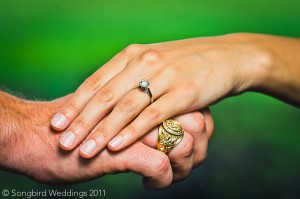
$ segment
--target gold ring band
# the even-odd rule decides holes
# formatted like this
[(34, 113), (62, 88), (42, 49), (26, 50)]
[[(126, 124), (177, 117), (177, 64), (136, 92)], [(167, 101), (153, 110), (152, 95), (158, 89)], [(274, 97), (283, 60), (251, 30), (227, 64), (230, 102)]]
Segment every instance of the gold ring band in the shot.
[(184, 134), (184, 131), (182, 127), (179, 122), (176, 121), (171, 119), (169, 119), (160, 124), (159, 128), (158, 137), (158, 141), (156, 145), (156, 149), (165, 153), (167, 153), (170, 151), (180, 143), (183, 138)]

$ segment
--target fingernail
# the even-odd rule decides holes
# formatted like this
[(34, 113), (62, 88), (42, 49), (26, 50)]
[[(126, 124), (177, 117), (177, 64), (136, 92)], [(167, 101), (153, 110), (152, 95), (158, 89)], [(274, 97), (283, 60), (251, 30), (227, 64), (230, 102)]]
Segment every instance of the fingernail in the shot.
[(109, 145), (115, 148), (119, 147), (122, 143), (123, 141), (123, 137), (119, 135), (118, 136), (112, 139), (109, 143)]
[(64, 127), (67, 121), (67, 119), (65, 115), (60, 113), (56, 113), (52, 119), (51, 121), (52, 125), (59, 128)]
[(87, 141), (80, 149), (81, 152), (87, 155), (89, 155), (94, 151), (96, 147), (96, 143), (95, 141), (91, 139), (92, 140)]
[(69, 147), (73, 145), (76, 139), (76, 137), (73, 132), (69, 131), (67, 132), (61, 137), (60, 142), (60, 143), (66, 147)]

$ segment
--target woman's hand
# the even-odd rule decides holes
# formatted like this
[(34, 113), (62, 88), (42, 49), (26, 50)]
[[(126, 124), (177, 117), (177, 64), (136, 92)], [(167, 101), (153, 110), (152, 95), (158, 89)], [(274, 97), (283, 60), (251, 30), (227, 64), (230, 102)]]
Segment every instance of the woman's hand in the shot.
[[(227, 96), (238, 94), (259, 82), (260, 78), (259, 72), (268, 64), (268, 57), (266, 52), (260, 48), (260, 43), (254, 38), (246, 34), (240, 34), (206, 38), (200, 38), (146, 45), (131, 45), (118, 54), (86, 80), (75, 93), (71, 100), (52, 118), (52, 127), (60, 131), (66, 129), (60, 140), (60, 146), (66, 150), (71, 150), (83, 142), (80, 151), (81, 157), (91, 158), (108, 145), (109, 149), (115, 151), (123, 149), (134, 142), (163, 121), (174, 116), (203, 108)], [(142, 79), (149, 80), (154, 103), (150, 104), (149, 96), (137, 86)]]

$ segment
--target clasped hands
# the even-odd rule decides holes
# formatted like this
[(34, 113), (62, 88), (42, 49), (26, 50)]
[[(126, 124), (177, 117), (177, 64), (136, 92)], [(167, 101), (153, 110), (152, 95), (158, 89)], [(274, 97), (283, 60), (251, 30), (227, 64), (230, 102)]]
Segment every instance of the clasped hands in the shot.
[[(81, 161), (101, 161), (99, 167), (103, 165), (112, 166), (115, 170), (107, 172), (115, 172), (129, 170), (141, 173), (148, 180), (144, 181), (147, 188), (163, 188), (174, 182), (182, 180), (188, 176), (192, 168), (198, 166), (206, 157), (208, 143), (213, 131), (213, 122), (211, 114), (206, 107), (227, 96), (237, 94), (250, 87), (251, 73), (247, 73), (252, 65), (247, 64), (249, 56), (262, 58), (252, 62), (258, 68), (264, 63), (263, 54), (254, 43), (248, 42), (241, 46), (244, 36), (233, 36), (229, 35), (220, 37), (200, 38), (154, 44), (142, 45), (134, 44), (124, 49), (83, 82), (74, 94), (59, 109), (51, 119), (51, 127), (59, 132), (63, 132), (59, 140), (59, 145), (62, 150), (81, 156)], [(180, 122), (185, 130), (185, 134), (182, 141), (173, 150), (166, 154), (154, 149), (157, 141), (158, 130), (157, 126), (167, 119), (172, 117)], [(149, 96), (137, 86), (142, 79), (149, 81), (152, 95), (154, 102), (149, 105)], [(122, 159), (122, 161), (111, 162), (110, 158)], [(151, 175), (145, 173), (152, 170)], [(116, 167), (121, 164), (121, 168)]]
[[(76, 152), (84, 159), (98, 159), (105, 154), (115, 155), (114, 157), (121, 156), (136, 147), (140, 146), (134, 153), (135, 157), (126, 156), (126, 165), (137, 159), (143, 159), (143, 167), (139, 172), (143, 173), (153, 166), (157, 176), (156, 183), (150, 183), (152, 188), (162, 188), (168, 186), (172, 182), (180, 181), (188, 176), (192, 168), (198, 166), (206, 157), (208, 143), (213, 131), (213, 121), (209, 110), (199, 106), (195, 94), (197, 74), (193, 73), (193, 68), (198, 66), (193, 56), (186, 56), (184, 49), (182, 53), (180, 48), (174, 48), (176, 42), (168, 44), (144, 45), (131, 45), (114, 57), (86, 80), (60, 109), (51, 120), (52, 128), (58, 131), (63, 131), (59, 143), (62, 150)], [(158, 133), (157, 126), (165, 120), (173, 117), (180, 122), (185, 130), (184, 139), (170, 153), (164, 154), (154, 149), (157, 141)], [(138, 87), (139, 83), (143, 79), (147, 79), (150, 83), (154, 103), (149, 104), (149, 96)], [(190, 64), (188, 68), (182, 65), (183, 60)], [(150, 152), (154, 155), (148, 157), (145, 161), (145, 154)], [(177, 45), (183, 44), (187, 46), (186, 42), (178, 41)], [(195, 110), (203, 108), (200, 112)], [(107, 159), (107, 164), (111, 164)]]
[[(192, 61), (189, 68), (182, 67), (182, 63), (175, 61), (184, 58), (184, 50), (180, 53), (182, 45), (188, 46), (190, 42), (178, 41), (178, 47), (172, 43), (149, 45), (131, 45), (115, 56), (91, 76), (71, 95), (49, 102), (39, 102), (27, 101), (14, 98), (15, 103), (19, 105), (16, 111), (21, 118), (16, 122), (21, 121), (24, 133), (16, 136), (23, 148), (7, 146), (13, 149), (15, 154), (22, 154), (22, 156), (12, 158), (4, 153), (5, 161), (1, 166), (24, 174), (38, 181), (48, 183), (73, 183), (99, 177), (106, 174), (130, 171), (138, 173), (144, 176), (143, 184), (149, 189), (164, 188), (175, 182), (185, 179), (190, 174), (191, 170), (202, 163), (206, 156), (208, 143), (213, 131), (213, 120), (209, 109), (204, 106), (198, 107), (195, 94), (194, 75), (192, 62), (194, 58), (189, 55), (185, 61)], [(180, 122), (185, 131), (183, 139), (173, 150), (165, 154), (155, 149), (158, 137), (158, 125), (168, 118), (172, 118)], [(154, 102), (149, 105), (149, 96), (137, 86), (142, 79), (148, 79)], [(30, 165), (28, 159), (32, 160)], [(171, 56), (167, 56), (169, 51)]]
[[(4, 153), (0, 154), (8, 159), (0, 167), (10, 165), (12, 161), (21, 163), (15, 168), (10, 168), (47, 183), (70, 182), (76, 182), (98, 177), (108, 173), (131, 171), (141, 174), (144, 178), (144, 184), (146, 188), (165, 188), (173, 182), (182, 180), (188, 176), (192, 169), (202, 163), (206, 156), (208, 142), (212, 135), (213, 129), (213, 122), (212, 117), (207, 107), (226, 97), (253, 90), (262, 91), (278, 96), (285, 96), (285, 100), (291, 103), (298, 103), (298, 96), (291, 94), (290, 90), (298, 89), (298, 83), (294, 81), (284, 82), (283, 87), (276, 86), (282, 83), (274, 67), (285, 69), (273, 64), (275, 59), (271, 51), (274, 41), (278, 40), (278, 44), (289, 42), (293, 44), (296, 40), (251, 34), (234, 34), (216, 37), (198, 38), (178, 41), (144, 45), (131, 45), (120, 52), (87, 79), (83, 83), (73, 94), (51, 102), (40, 102), (18, 101), (22, 109), (15, 113), (21, 117), (17, 121), (25, 120), (26, 136), (19, 136), (16, 140), (26, 146), (26, 151), (14, 147), (15, 152), (26, 154), (15, 161)], [(170, 117), (180, 122), (185, 131), (183, 139), (173, 150), (166, 154), (155, 149), (158, 133), (157, 126)], [(150, 104), (149, 96), (137, 86), (142, 79), (148, 80), (154, 102)], [(23, 158), (31, 155), (34, 163), (29, 166)], [(281, 48), (277, 48), (277, 54), (282, 55)]]

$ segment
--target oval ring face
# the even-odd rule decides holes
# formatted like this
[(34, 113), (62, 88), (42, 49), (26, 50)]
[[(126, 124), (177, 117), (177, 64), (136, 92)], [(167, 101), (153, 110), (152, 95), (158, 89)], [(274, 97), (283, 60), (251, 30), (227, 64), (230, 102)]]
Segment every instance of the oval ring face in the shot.
[(174, 135), (179, 136), (183, 134), (183, 129), (179, 122), (176, 121), (171, 119), (169, 119), (165, 121), (164, 120), (163, 125), (164, 129), (169, 133)]

